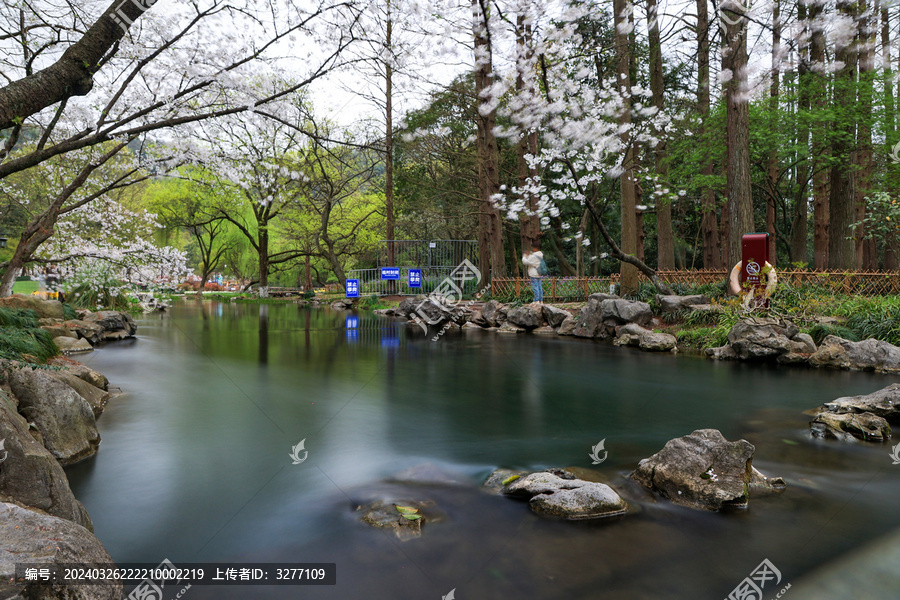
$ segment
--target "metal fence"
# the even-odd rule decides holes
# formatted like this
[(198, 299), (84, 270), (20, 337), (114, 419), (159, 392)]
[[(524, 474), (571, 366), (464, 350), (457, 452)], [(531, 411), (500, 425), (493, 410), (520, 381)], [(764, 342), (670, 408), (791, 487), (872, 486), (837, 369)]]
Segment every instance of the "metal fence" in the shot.
[[(359, 283), (359, 297), (375, 295), (408, 295), (429, 294), (437, 289), (452, 272), (457, 269), (457, 265), (446, 267), (422, 267), (421, 288), (410, 288), (408, 274), (410, 268), (400, 267), (400, 280), (381, 280), (381, 268), (371, 269), (359, 269), (348, 271), (347, 279), (357, 279)], [(480, 289), (480, 281), (471, 280), (465, 283), (462, 290), (464, 295), (476, 294)]]
[[(460, 264), (466, 259), (477, 265), (478, 259), (477, 241), (469, 240), (382, 240), (378, 242), (376, 266), (395, 266), (415, 268), (440, 267), (447, 267), (452, 268)], [(393, 245), (395, 260), (388, 262), (388, 256), (389, 243)]]
[[(836, 294), (870, 296), (894, 295), (900, 293), (900, 271), (870, 271), (866, 272), (785, 270), (777, 272), (779, 283), (801, 288), (810, 286)], [(619, 273), (604, 277), (545, 277), (542, 281), (545, 300), (561, 302), (585, 301), (591, 293), (610, 292), (610, 286), (619, 283)], [(656, 272), (661, 281), (670, 285), (695, 286), (722, 283), (731, 272), (723, 269), (703, 270), (661, 270)], [(529, 278), (492, 278), (491, 296), (499, 300), (530, 299), (532, 295)], [(644, 283), (648, 279), (641, 275), (640, 280)]]

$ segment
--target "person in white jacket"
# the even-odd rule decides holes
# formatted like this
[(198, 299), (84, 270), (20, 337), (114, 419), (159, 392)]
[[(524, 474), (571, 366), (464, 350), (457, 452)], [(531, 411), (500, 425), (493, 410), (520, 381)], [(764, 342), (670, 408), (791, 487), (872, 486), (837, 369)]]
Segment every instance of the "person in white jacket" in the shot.
[(543, 302), (542, 276), (539, 271), (539, 267), (543, 258), (543, 254), (540, 249), (540, 244), (534, 243), (530, 252), (526, 250), (523, 256), (522, 261), (527, 268), (527, 273), (530, 279), (532, 288), (534, 295), (534, 301), (539, 303)]

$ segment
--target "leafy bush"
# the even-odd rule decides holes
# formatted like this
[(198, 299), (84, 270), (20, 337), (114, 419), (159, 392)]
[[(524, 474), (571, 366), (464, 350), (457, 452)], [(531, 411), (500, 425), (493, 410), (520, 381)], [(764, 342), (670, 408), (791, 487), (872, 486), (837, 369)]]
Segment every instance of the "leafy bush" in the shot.
[(358, 304), (358, 308), (362, 310), (372, 310), (381, 309), (385, 307), (380, 301), (379, 297), (373, 294), (373, 295), (365, 297), (360, 298)]

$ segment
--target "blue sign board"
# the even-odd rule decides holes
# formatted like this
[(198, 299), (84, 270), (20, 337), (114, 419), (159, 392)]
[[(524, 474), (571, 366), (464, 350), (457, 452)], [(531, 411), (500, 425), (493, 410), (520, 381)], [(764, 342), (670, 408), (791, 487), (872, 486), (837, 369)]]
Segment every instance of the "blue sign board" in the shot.
[(422, 269), (409, 269), (408, 274), (408, 287), (413, 288), (422, 288)]
[(359, 298), (359, 279), (346, 279), (346, 297), (351, 298)]
[(400, 280), (400, 267), (381, 267), (381, 280)]

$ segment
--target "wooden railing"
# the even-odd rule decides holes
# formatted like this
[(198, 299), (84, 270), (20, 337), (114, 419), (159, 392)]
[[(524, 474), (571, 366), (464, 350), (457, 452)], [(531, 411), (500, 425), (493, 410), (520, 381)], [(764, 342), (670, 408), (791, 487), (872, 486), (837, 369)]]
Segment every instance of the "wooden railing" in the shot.
[[(900, 294), (900, 271), (871, 271), (867, 272), (778, 270), (778, 282), (800, 288), (811, 286), (838, 294), (849, 295), (876, 296)], [(610, 286), (619, 283), (619, 273), (604, 277), (543, 277), (542, 284), (546, 301), (585, 301), (590, 294), (610, 291)], [(669, 285), (690, 287), (723, 282), (731, 272), (723, 269), (705, 270), (661, 270), (657, 272), (660, 279)], [(518, 299), (529, 300), (532, 296), (530, 280), (526, 278), (502, 278), (494, 277), (491, 284), (491, 294), (493, 298), (504, 300)], [(642, 275), (641, 281), (648, 280)]]

